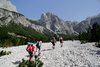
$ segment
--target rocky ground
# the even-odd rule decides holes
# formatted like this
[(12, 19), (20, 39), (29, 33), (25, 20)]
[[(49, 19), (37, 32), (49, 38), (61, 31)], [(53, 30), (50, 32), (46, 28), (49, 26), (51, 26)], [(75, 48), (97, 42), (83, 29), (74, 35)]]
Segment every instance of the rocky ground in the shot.
[[(60, 47), (60, 43), (58, 42), (57, 41), (55, 49), (52, 49), (52, 44), (50, 43), (43, 43), (42, 46), (41, 51), (40, 60), (43, 61), (44, 64), (43, 67), (100, 67), (100, 48), (95, 47), (94, 44), (94, 43), (79, 44), (81, 43), (78, 41), (64, 41), (63, 46), (64, 47)], [(4, 48), (5, 49), (0, 48), (0, 52), (2, 50), (9, 51), (13, 52), (9, 55), (7, 55), (0, 57), (0, 67), (15, 67), (22, 61), (22, 57), (23, 58), (27, 60), (29, 59), (29, 56), (25, 49), (26, 49), (26, 45), (22, 46), (18, 46), (16, 47)]]

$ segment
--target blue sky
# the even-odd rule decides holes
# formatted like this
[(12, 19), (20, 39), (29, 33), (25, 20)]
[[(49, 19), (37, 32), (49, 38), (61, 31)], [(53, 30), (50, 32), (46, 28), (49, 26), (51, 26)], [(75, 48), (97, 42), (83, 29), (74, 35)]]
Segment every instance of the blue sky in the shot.
[(45, 13), (50, 12), (56, 15), (65, 21), (79, 21), (79, 22), (86, 19), (87, 17), (97, 15), (99, 12), (100, 14), (100, 0), (8, 0), (6, 1), (11, 1), (12, 4), (16, 6), (18, 12), (22, 14), (28, 18), (32, 19), (36, 19), (36, 20), (40, 19), (42, 13)]

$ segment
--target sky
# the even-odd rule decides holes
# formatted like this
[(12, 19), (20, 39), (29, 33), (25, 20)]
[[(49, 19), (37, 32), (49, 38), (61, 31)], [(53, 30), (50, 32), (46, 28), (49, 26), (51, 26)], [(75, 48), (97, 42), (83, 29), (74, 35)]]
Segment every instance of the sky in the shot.
[(18, 12), (24, 15), (24, 16), (28, 18), (37, 20), (41, 18), (41, 14), (44, 13), (51, 12), (51, 13), (56, 15), (60, 18), (65, 21), (77, 21), (79, 22), (85, 20), (87, 17), (94, 16), (100, 13), (100, 0), (8, 0), (6, 1), (11, 1), (12, 4), (16, 6)]

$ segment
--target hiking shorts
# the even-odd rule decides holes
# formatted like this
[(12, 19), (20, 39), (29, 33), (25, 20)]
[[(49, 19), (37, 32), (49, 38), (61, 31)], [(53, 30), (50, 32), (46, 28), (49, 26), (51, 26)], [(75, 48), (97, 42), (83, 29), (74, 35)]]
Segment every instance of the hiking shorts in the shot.
[(39, 45), (37, 48), (39, 52), (40, 50), (41, 49)]
[(33, 58), (33, 52), (29, 51), (28, 52), (31, 58), (32, 56)]
[(53, 46), (55, 46), (55, 44), (56, 43), (52, 42)]
[(60, 43), (63, 43), (63, 41), (60, 41)]

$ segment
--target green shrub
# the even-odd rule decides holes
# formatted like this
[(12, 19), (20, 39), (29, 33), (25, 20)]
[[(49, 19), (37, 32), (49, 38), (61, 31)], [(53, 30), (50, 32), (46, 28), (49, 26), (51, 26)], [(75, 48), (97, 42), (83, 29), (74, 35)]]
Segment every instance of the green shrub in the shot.
[(100, 42), (96, 42), (95, 45), (95, 46), (100, 48)]
[(11, 54), (11, 51), (9, 51), (6, 53), (7, 55)]
[(43, 65), (43, 63), (37, 55), (35, 55), (35, 60), (33, 61), (26, 60), (22, 59), (22, 62), (16, 67), (42, 67)]
[(2, 50), (0, 53), (0, 56), (12, 54), (11, 53), (10, 51), (7, 52)]

